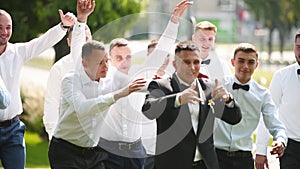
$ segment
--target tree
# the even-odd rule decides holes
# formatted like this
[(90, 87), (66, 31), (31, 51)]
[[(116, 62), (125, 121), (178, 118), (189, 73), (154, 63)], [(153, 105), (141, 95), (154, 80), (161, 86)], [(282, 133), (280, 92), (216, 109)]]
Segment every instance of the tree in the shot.
[[(63, 1), (59, 0), (26, 0), (22, 1), (1, 1), (0, 4), (1, 8), (6, 10), (12, 15), (14, 23), (14, 29), (15, 31), (11, 40), (12, 42), (27, 41), (35, 37), (39, 34), (45, 31), (59, 22), (59, 18), (58, 9), (61, 9), (65, 12), (69, 11), (76, 14), (76, 0), (67, 0)], [(138, 13), (142, 10), (142, 6), (145, 1), (131, 0), (96, 0), (96, 7), (94, 13), (89, 17), (88, 24), (92, 32), (94, 32), (98, 30), (106, 24), (111, 22), (119, 18), (132, 14)], [(123, 37), (126, 30), (132, 26), (138, 15), (134, 15), (133, 17), (128, 17), (126, 21), (116, 27), (110, 28), (110, 37), (104, 37), (100, 39), (96, 39), (106, 42), (110, 41), (112, 37)], [(63, 56), (69, 52), (65, 38), (63, 40), (56, 45), (54, 47), (56, 55), (55, 57), (55, 61), (59, 60)]]
[(293, 27), (298, 25), (298, 18), (300, 14), (299, 14), (298, 10), (300, 6), (299, 2), (296, 2), (299, 0), (288, 0), (290, 1), (282, 0), (263, 0), (265, 1), (257, 0), (244, 0), (245, 2), (248, 6), (255, 16), (256, 20), (259, 21), (264, 24), (264, 26), (268, 28), (270, 33), (269, 34), (268, 48), (269, 58), (269, 60), (272, 52), (273, 42), (272, 36), (275, 29), (279, 30), (279, 49), (282, 55), (286, 39), (287, 36), (288, 38)]

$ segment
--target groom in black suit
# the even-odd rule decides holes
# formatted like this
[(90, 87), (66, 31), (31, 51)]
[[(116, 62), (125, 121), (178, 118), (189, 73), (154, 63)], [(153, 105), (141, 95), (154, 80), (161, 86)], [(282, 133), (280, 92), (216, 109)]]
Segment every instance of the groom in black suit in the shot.
[(219, 86), (217, 79), (215, 84), (208, 81), (204, 81), (197, 78), (198, 76), (201, 63), (200, 52), (196, 44), (190, 41), (186, 41), (178, 44), (175, 50), (175, 59), (173, 62), (176, 71), (171, 78), (165, 79), (159, 79), (151, 82), (148, 88), (149, 94), (147, 94), (145, 102), (142, 109), (144, 115), (150, 119), (156, 119), (157, 123), (157, 137), (156, 148), (155, 165), (156, 169), (219, 169), (218, 161), (213, 143), (213, 130), (215, 117), (219, 118), (230, 124), (237, 124), (241, 119), (241, 110), (232, 97), (223, 86)]

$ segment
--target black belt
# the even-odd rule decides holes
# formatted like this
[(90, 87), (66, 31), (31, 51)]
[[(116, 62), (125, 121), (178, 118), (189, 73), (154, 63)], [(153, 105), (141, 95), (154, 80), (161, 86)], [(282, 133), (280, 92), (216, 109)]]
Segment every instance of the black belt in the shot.
[(68, 147), (76, 151), (84, 152), (87, 151), (104, 152), (105, 150), (99, 146), (91, 147), (84, 147), (78, 146), (67, 141), (59, 138), (52, 137), (52, 141), (56, 142), (63, 145), (64, 147)]
[(252, 155), (251, 151), (241, 151), (243, 150), (235, 151), (228, 151), (220, 149), (216, 149), (216, 152), (222, 156), (233, 157), (252, 157)]
[(20, 120), (19, 119), (19, 118), (17, 115), (11, 119), (0, 122), (0, 128), (4, 127), (8, 127), (9, 126), (16, 121)]
[(142, 143), (141, 144), (141, 139), (137, 139), (139, 140), (132, 142), (128, 142), (112, 141), (101, 138), (100, 139), (100, 146), (103, 146), (104, 148), (108, 146), (108, 147), (112, 147), (116, 148), (120, 150), (132, 150), (136, 149), (140, 147)]

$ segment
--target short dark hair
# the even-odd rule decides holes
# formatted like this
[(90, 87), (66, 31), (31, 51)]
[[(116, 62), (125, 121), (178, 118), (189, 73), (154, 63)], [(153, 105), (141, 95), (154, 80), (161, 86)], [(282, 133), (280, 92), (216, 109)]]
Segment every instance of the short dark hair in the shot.
[(241, 43), (235, 48), (234, 55), (234, 59), (236, 55), (236, 54), (241, 51), (241, 52), (248, 53), (255, 53), (255, 54), (258, 59), (258, 53), (254, 45), (253, 45), (249, 43)]
[(97, 49), (105, 51), (105, 45), (101, 42), (94, 40), (92, 40), (87, 42), (83, 45), (82, 50), (82, 58), (83, 58), (87, 59), (91, 54), (94, 49)]
[(129, 41), (123, 38), (115, 38), (117, 39), (113, 39), (110, 43), (109, 50), (110, 53), (112, 49), (113, 48), (117, 46), (118, 47), (127, 46), (129, 42), (127, 42)]
[(175, 54), (176, 56), (180, 54), (181, 51), (196, 51), (200, 52), (200, 51), (196, 43), (192, 41), (182, 41), (184, 42), (179, 42), (176, 46), (175, 50)]

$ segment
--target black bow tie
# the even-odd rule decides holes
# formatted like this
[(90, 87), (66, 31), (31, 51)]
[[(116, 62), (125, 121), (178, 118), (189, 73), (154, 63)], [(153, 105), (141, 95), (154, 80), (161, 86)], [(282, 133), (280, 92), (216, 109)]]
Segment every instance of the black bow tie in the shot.
[(297, 74), (300, 75), (300, 69), (297, 69)]
[(249, 85), (241, 85), (234, 82), (232, 88), (233, 90), (241, 88), (242, 89), (246, 91), (249, 91), (250, 87)]
[(201, 64), (204, 64), (209, 65), (210, 63), (210, 59), (205, 60), (201, 61)]

